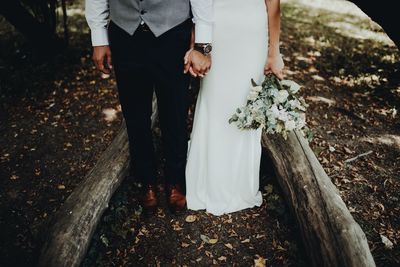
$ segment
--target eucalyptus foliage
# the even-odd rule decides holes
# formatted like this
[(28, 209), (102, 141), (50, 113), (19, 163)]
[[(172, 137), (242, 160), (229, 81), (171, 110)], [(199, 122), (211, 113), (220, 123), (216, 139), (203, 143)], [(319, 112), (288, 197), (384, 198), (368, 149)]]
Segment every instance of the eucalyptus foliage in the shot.
[(248, 96), (246, 105), (237, 109), (235, 114), (229, 119), (229, 123), (234, 124), (241, 130), (249, 130), (262, 128), (269, 134), (273, 134), (277, 133), (282, 135), (286, 139), (289, 132), (296, 129), (301, 130), (306, 126), (305, 117), (305, 113), (307, 105), (302, 97), (298, 97), (297, 94), (301, 87), (295, 82), (291, 80), (284, 80), (280, 81), (274, 74), (267, 74), (262, 85), (257, 85), (253, 79), (250, 92)]

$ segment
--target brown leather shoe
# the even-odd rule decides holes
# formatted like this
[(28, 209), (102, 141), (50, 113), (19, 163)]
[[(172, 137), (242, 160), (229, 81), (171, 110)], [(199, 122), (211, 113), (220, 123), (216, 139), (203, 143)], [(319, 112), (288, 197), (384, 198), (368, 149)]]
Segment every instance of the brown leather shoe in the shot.
[(168, 185), (167, 188), (168, 205), (172, 213), (179, 213), (185, 210), (186, 202), (186, 198), (184, 193), (180, 185), (176, 184), (172, 185)]
[(150, 215), (154, 214), (157, 209), (158, 203), (158, 201), (156, 191), (156, 187), (157, 186), (149, 184), (151, 185), (144, 186), (142, 196), (141, 202), (143, 209), (143, 210), (146, 215)]

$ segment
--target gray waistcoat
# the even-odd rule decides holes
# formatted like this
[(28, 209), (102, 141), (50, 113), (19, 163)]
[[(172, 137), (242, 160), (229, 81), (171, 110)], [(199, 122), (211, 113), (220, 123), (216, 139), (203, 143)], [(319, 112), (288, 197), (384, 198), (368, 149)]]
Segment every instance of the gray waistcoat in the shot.
[(109, 0), (110, 10), (110, 17), (113, 22), (132, 35), (138, 27), (142, 20), (148, 25), (151, 30), (157, 37), (176, 26), (188, 19), (190, 16), (190, 0)]

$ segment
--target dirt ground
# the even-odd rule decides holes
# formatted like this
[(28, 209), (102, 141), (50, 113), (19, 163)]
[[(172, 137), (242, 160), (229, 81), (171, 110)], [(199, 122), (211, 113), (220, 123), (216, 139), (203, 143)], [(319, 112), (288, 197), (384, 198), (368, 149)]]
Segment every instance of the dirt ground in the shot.
[[(309, 266), (305, 254), (294, 219), (290, 214), (272, 172), (267, 158), (263, 158), (264, 166), (262, 173), (261, 184), (264, 200), (263, 205), (259, 208), (249, 209), (231, 214), (217, 217), (202, 211), (187, 211), (183, 214), (177, 215), (171, 214), (167, 208), (162, 168), (163, 164), (162, 151), (158, 149), (160, 166), (159, 175), (159, 193), (161, 204), (156, 215), (151, 217), (142, 216), (142, 211), (137, 198), (139, 189), (133, 180), (126, 180), (112, 199), (109, 210), (105, 213), (97, 230), (83, 266), (181, 266), (250, 266), (256, 263), (277, 266)], [(158, 129), (155, 134), (157, 148), (160, 148)]]
[[(302, 92), (310, 106), (307, 112), (309, 126), (313, 133), (311, 145), (326, 171), (338, 188), (349, 209), (366, 234), (377, 266), (387, 267), (400, 265), (400, 163), (400, 116), (396, 114), (400, 101), (400, 53), (376, 25), (351, 4), (337, 0), (328, 6), (321, 0), (282, 0), (283, 21), (282, 51), (288, 71), (287, 76), (305, 86)], [(94, 69), (90, 60), (90, 41), (80, 4), (70, 7), (71, 23), (71, 45), (64, 53), (45, 65), (34, 62), (25, 41), (0, 17), (0, 128), (0, 256), (0, 266), (34, 266), (48, 218), (56, 211), (88, 171), (113, 138), (121, 122), (121, 116), (114, 79), (100, 76)], [(207, 265), (227, 265), (308, 266), (295, 222), (289, 213), (267, 160), (264, 159), (261, 184), (265, 202), (262, 207), (219, 217), (214, 217), (203, 212), (188, 212), (181, 216), (173, 216), (162, 207), (154, 218), (143, 218), (137, 200), (137, 189), (133, 181), (126, 180), (115, 195), (95, 234), (83, 266), (90, 266)], [(387, 238), (393, 246), (383, 244), (382, 239)], [(160, 133), (155, 131), (157, 145)], [(158, 152), (162, 166), (162, 151)], [(160, 166), (160, 182), (163, 173)]]

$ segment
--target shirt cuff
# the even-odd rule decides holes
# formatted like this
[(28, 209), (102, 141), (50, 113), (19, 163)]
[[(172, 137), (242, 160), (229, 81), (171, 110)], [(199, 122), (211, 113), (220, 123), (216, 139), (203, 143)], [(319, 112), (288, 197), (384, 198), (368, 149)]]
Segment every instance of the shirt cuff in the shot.
[(213, 28), (212, 25), (205, 23), (197, 22), (195, 25), (195, 43), (212, 43), (212, 32)]
[(99, 28), (97, 29), (92, 29), (91, 32), (92, 46), (104, 46), (109, 45), (108, 34), (108, 30), (105, 28)]

